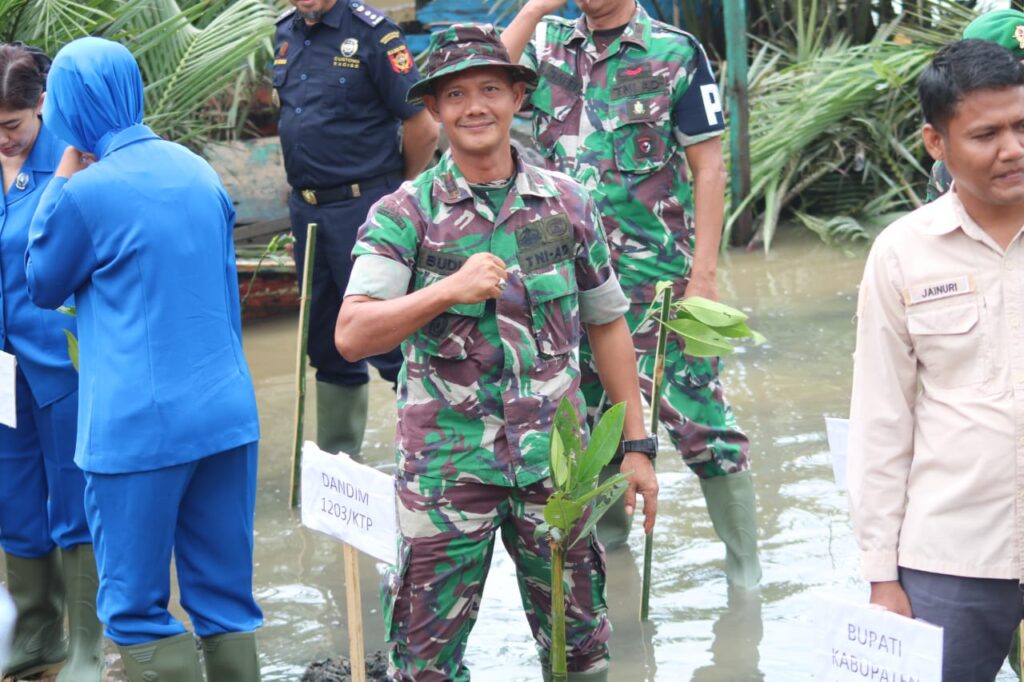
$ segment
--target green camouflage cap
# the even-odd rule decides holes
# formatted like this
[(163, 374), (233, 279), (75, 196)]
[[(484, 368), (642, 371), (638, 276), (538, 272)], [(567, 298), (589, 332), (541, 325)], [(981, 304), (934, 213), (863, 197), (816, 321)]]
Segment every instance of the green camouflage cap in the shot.
[(963, 39), (978, 39), (995, 43), (1012, 51), (1018, 59), (1024, 59), (1024, 12), (1011, 9), (1002, 9), (988, 12), (974, 19), (964, 30)]
[(528, 92), (536, 86), (538, 77), (535, 71), (529, 67), (512, 63), (508, 52), (492, 24), (454, 24), (442, 31), (432, 34), (427, 53), (427, 59), (422, 71), (423, 77), (410, 88), (406, 98), (409, 103), (418, 104), (422, 102), (422, 95), (431, 93), (435, 81), (442, 77), (474, 67), (499, 66), (510, 70), (514, 80), (526, 82)]

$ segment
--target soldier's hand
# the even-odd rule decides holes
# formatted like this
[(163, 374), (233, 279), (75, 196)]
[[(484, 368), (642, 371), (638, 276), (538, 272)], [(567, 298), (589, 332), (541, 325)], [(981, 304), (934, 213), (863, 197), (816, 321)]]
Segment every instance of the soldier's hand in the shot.
[(443, 280), (455, 302), (459, 304), (469, 304), (478, 303), (493, 298), (500, 298), (505, 288), (508, 276), (504, 261), (491, 253), (478, 253), (471, 256), (455, 273)]
[(714, 273), (707, 273), (694, 270), (696, 271), (692, 272), (684, 293), (684, 299), (693, 296), (697, 296), (716, 301), (718, 300), (718, 295), (716, 277)]
[(567, 0), (529, 0), (526, 4), (523, 9), (532, 12), (538, 16), (543, 16), (552, 14), (566, 5)]
[(633, 515), (636, 504), (636, 497), (638, 493), (643, 496), (644, 532), (650, 534), (654, 527), (657, 509), (657, 497), (659, 488), (653, 463), (647, 456), (641, 453), (631, 453), (627, 452), (620, 467), (622, 473), (633, 472), (627, 479), (628, 486), (624, 496), (625, 510), (628, 515)]

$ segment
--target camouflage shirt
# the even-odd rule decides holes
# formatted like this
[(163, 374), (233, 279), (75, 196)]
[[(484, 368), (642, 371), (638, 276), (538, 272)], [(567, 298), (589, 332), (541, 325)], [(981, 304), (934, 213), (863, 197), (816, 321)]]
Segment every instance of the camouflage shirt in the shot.
[(541, 80), (530, 101), (534, 110), (534, 137), (550, 168), (561, 170), (583, 184), (597, 203), (623, 289), (632, 301), (652, 301), (656, 282), (665, 279), (680, 281), (689, 273), (694, 239), (692, 190), (685, 161), (684, 148), (721, 134), (724, 126), (718, 89), (702, 47), (694, 37), (670, 25), (651, 19), (639, 5), (632, 20), (619, 37), (600, 52), (583, 16), (574, 21), (550, 16), (540, 22), (521, 60), (538, 71)]
[(582, 323), (608, 323), (622, 315), (629, 306), (615, 276), (597, 210), (582, 187), (564, 175), (525, 165), (516, 157), (517, 177), (496, 216), (486, 201), (476, 195), (447, 153), (437, 165), (375, 204), (353, 250), (354, 268), (346, 294), (391, 299), (430, 285), (455, 272), (473, 253), (492, 252), (506, 263), (509, 284), (500, 299), (450, 308), (412, 335), (403, 345), (405, 363), (399, 378), (397, 444), (400, 471), (427, 477), (509, 486), (526, 486), (548, 476), (548, 431), (558, 401), (568, 395), (582, 413), (578, 349)]

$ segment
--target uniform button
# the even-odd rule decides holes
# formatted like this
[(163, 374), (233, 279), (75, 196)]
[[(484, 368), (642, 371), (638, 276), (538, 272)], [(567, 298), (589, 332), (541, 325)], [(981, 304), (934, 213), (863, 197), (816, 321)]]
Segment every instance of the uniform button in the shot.
[(339, 84), (343, 84), (346, 82), (346, 78), (344, 77), (339, 78)]
[(304, 45), (306, 46), (310, 46), (311, 45), (311, 41), (307, 39), (307, 40), (304, 41)]
[(299, 79), (304, 81), (307, 80), (307, 74), (301, 74)]
[(294, 110), (296, 114), (301, 114), (302, 112), (302, 108), (300, 107), (296, 107), (295, 110)]

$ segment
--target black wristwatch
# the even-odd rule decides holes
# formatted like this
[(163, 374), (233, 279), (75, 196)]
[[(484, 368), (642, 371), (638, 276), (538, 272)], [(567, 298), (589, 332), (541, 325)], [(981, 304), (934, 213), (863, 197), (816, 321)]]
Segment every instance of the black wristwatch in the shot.
[(658, 448), (657, 436), (649, 436), (645, 438), (636, 440), (622, 440), (617, 451), (615, 459), (621, 461), (626, 452), (637, 452), (645, 455), (652, 460), (656, 459)]

